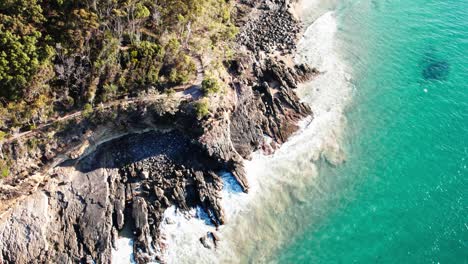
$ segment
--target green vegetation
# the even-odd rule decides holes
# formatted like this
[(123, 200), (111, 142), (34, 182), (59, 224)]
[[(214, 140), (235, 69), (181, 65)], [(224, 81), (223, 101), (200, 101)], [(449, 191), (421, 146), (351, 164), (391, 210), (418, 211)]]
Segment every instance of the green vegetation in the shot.
[(213, 77), (206, 77), (202, 82), (202, 90), (206, 96), (212, 94), (217, 93), (220, 91), (221, 87), (217, 79)]
[(170, 82), (174, 83), (175, 84), (184, 84), (188, 82), (189, 80), (195, 76), (196, 68), (196, 66), (193, 60), (190, 56), (186, 55), (182, 55), (180, 58), (175, 60), (175, 64), (170, 73), (169, 78)]
[(166, 91), (165, 89), (165, 94), (170, 97), (175, 95), (176, 91), (173, 89), (167, 89)]
[(8, 162), (3, 159), (0, 159), (0, 178), (5, 178), (9, 176), (9, 167), (7, 163)]
[(5, 178), (9, 176), (9, 168), (7, 167), (2, 167), (0, 170), (1, 170), (0, 174), (0, 178)]
[(5, 132), (1, 131), (0, 131), (0, 141), (1, 141), (6, 138), (6, 134), (7, 135)]
[(205, 98), (198, 101), (194, 104), (198, 120), (199, 119), (201, 119), (209, 115), (210, 114), (209, 105), (209, 101)]
[[(196, 77), (196, 64), (194, 58), (200, 56), (209, 56), (213, 63), (208, 67), (211, 72), (218, 72), (217, 68), (223, 60), (232, 55), (230, 44), (238, 31), (231, 21), (232, 2), (224, 0), (116, 0), (109, 1), (95, 0), (72, 1), (56, 0), (47, 1), (38, 0), (2, 0), (0, 4), (0, 130), (9, 133), (13, 128), (29, 129), (47, 121), (51, 116), (62, 115), (77, 109), (84, 109), (89, 115), (93, 106), (127, 96), (135, 95), (149, 87), (155, 87), (161, 90), (171, 89), (176, 85), (188, 83)], [(207, 93), (217, 92), (219, 86), (210, 80), (205, 84)]]
[(91, 104), (88, 103), (84, 105), (83, 111), (83, 115), (85, 118), (90, 117), (93, 112), (93, 108)]

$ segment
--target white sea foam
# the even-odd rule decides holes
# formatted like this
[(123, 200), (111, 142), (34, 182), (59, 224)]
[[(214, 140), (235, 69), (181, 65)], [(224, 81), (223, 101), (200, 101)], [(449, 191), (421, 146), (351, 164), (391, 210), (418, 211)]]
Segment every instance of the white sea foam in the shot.
[[(165, 246), (162, 257), (169, 263), (216, 263), (220, 258), (216, 251), (204, 247), (200, 242), (200, 238), (210, 232), (218, 232), (215, 226), (211, 225), (208, 215), (199, 207), (188, 212), (183, 212), (172, 206), (165, 211), (163, 221), (160, 228)], [(236, 216), (243, 210), (251, 197), (247, 194), (243, 193), (241, 187), (230, 173), (224, 173), (221, 175), (224, 184), (222, 192), (222, 205), (224, 209), (227, 220)]]
[(124, 237), (121, 237), (115, 240), (116, 248), (112, 249), (111, 259), (113, 264), (132, 264), (137, 263), (134, 261), (133, 246), (134, 243), (132, 239)]
[(310, 25), (312, 23), (319, 17), (324, 13), (331, 10), (335, 10), (339, 1), (340, 0), (299, 0), (297, 4), (293, 5), (293, 11), (306, 25)]
[(311, 148), (323, 153), (330, 162), (335, 163), (340, 162), (343, 154), (339, 147), (339, 143), (344, 129), (345, 123), (344, 111), (352, 96), (352, 86), (350, 82), (351, 78), (349, 73), (349, 69), (342, 59), (338, 52), (339, 48), (336, 41), (337, 25), (337, 21), (334, 12), (327, 12), (315, 21), (306, 31), (298, 46), (298, 53), (297, 62), (306, 63), (318, 68), (321, 73), (318, 77), (311, 82), (303, 85), (299, 91), (300, 98), (310, 104), (315, 116), (310, 128), (304, 130), (304, 137), (317, 141), (318, 145)]
[[(222, 202), (226, 212), (228, 223), (217, 230), (213, 227), (207, 225), (203, 219), (182, 217), (172, 208), (166, 212), (175, 224), (169, 225), (164, 223), (161, 228), (166, 237), (167, 247), (165, 256), (168, 263), (241, 263), (250, 262), (254, 263), (270, 261), (268, 258), (295, 230), (300, 223), (299, 219), (282, 219), (282, 215), (292, 203), (304, 202), (307, 192), (304, 186), (315, 186), (314, 178), (318, 176), (315, 162), (323, 156), (332, 163), (339, 163), (345, 158), (340, 146), (340, 141), (346, 121), (343, 113), (352, 93), (347, 65), (341, 60), (336, 41), (337, 24), (334, 12), (327, 12), (321, 16), (308, 28), (298, 46), (297, 62), (305, 62), (319, 69), (323, 73), (312, 81), (301, 86), (299, 92), (303, 101), (309, 103), (314, 113), (314, 119), (301, 122), (301, 131), (286, 143), (272, 156), (265, 156), (256, 152), (251, 161), (245, 161), (250, 189), (249, 194), (242, 193), (233, 178), (227, 173), (223, 175), (225, 187), (222, 193)], [(221, 240), (216, 250), (205, 249), (198, 239), (209, 231), (216, 231)], [(320, 187), (317, 186), (317, 193), (321, 193)]]
[(177, 263), (176, 259), (197, 259), (203, 256), (203, 255), (208, 249), (204, 248), (198, 240), (209, 231), (213, 231), (216, 227), (209, 225), (209, 219), (203, 209), (199, 208), (193, 209), (188, 212), (183, 212), (172, 206), (165, 211), (163, 221), (160, 227), (164, 245), (163, 254), (163, 258), (170, 263)]

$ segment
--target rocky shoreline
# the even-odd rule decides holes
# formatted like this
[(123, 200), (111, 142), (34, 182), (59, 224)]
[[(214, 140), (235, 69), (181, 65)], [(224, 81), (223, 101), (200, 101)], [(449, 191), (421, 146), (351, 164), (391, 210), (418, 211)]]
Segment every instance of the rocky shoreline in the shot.
[[(18, 165), (15, 172), (24, 176), (3, 180), (0, 185), (1, 203), (13, 205), (11, 209), (3, 212), (0, 222), (0, 263), (110, 263), (114, 242), (125, 228), (130, 228), (134, 241), (134, 254), (136, 263), (162, 262), (159, 228), (164, 211), (172, 205), (184, 211), (199, 206), (207, 212), (212, 224), (218, 226), (226, 223), (219, 193), (224, 186), (219, 171), (230, 171), (244, 191), (248, 193), (249, 187), (242, 161), (259, 149), (269, 155), (298, 130), (298, 122), (312, 113), (309, 107), (301, 102), (295, 92), (298, 84), (319, 73), (306, 65), (293, 65), (291, 59), (301, 26), (291, 13), (289, 0), (268, 0), (258, 1), (240, 0), (236, 5), (238, 26), (242, 29), (237, 40), (239, 53), (235, 60), (227, 62), (231, 79), (227, 80), (231, 89), (210, 116), (199, 121), (188, 113), (191, 106), (183, 103), (169, 108), (163, 104), (152, 107), (142, 106), (117, 112), (117, 122), (96, 126), (90, 132), (86, 123), (79, 123), (76, 129), (63, 137), (68, 144), (45, 145), (32, 157), (19, 143), (1, 146), (3, 153), (15, 153)], [(46, 167), (47, 181), (31, 177), (40, 170), (24, 169)], [(82, 148), (75, 142), (89, 142), (75, 156), (61, 149)], [(208, 245), (207, 239), (216, 241), (216, 233), (200, 238), (200, 242)], [(37, 188), (25, 189), (25, 182), (37, 182)], [(98, 133), (104, 127), (116, 133)], [(265, 141), (265, 136), (272, 138), (271, 142)]]

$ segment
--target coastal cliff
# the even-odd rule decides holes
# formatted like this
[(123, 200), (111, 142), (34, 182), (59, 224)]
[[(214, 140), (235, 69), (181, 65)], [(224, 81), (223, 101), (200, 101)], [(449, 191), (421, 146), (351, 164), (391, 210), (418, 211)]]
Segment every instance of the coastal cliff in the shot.
[[(226, 223), (219, 193), (224, 186), (219, 172), (229, 171), (246, 193), (249, 189), (242, 161), (249, 158), (255, 150), (270, 154), (298, 130), (298, 121), (313, 114), (309, 107), (301, 102), (295, 92), (298, 84), (315, 76), (318, 72), (306, 65), (294, 65), (292, 58), (301, 29), (300, 24), (290, 12), (291, 6), (288, 0), (264, 1), (240, 1), (235, 4), (237, 25), (240, 29), (237, 39), (236, 56), (224, 62), (229, 74), (223, 80), (229, 88), (218, 99), (210, 114), (198, 119), (191, 100), (166, 100), (151, 103), (139, 102), (131, 106), (106, 109), (96, 114), (100, 121), (76, 120), (54, 138), (48, 137), (47, 129), (31, 136), (39, 147), (34, 151), (27, 151), (32, 138), (13, 140), (2, 144), (2, 153), (13, 157), (12, 176), (2, 180), (0, 187), (1, 210), (0, 227), (0, 263), (110, 263), (115, 240), (126, 231), (134, 241), (133, 250), (136, 263), (164, 262), (160, 255), (164, 250), (159, 231), (164, 211), (174, 205), (181, 211), (200, 206), (207, 214), (215, 227)], [(216, 235), (211, 235), (209, 239), (216, 240)]]

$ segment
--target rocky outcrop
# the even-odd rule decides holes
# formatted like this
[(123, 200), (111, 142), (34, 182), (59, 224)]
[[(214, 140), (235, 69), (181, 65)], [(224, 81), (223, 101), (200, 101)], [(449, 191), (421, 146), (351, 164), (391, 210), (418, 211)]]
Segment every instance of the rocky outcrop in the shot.
[[(163, 104), (152, 105), (139, 105), (131, 109), (119, 109), (102, 117), (103, 122), (95, 124), (85, 120), (72, 125), (61, 135), (53, 135), (53, 142), (47, 143), (47, 131), (37, 136), (42, 143), (36, 152), (26, 150), (27, 141), (2, 147), (5, 152), (13, 153), (23, 167), (19, 166), (13, 170), (18, 176), (4, 180), (0, 187), (0, 201), (5, 202), (14, 200), (16, 205), (0, 217), (0, 263), (109, 263), (114, 242), (119, 235), (124, 233), (134, 239), (134, 259), (140, 264), (158, 259), (163, 248), (159, 228), (165, 210), (173, 205), (182, 210), (198, 207), (202, 208), (216, 227), (226, 222), (220, 199), (223, 182), (218, 173), (229, 170), (246, 193), (250, 189), (243, 163), (256, 150), (264, 150), (266, 154), (271, 153), (298, 130), (297, 121), (313, 114), (308, 106), (300, 102), (295, 92), (298, 84), (311, 78), (319, 72), (304, 65), (293, 65), (289, 56), (278, 56), (293, 52), (300, 27), (289, 11), (288, 0), (243, 1), (238, 2), (238, 24), (242, 29), (238, 40), (240, 53), (237, 59), (228, 63), (230, 76), (228, 98), (209, 117), (199, 121), (190, 113), (191, 106), (186, 104), (168, 107)], [(214, 249), (219, 238), (214, 233), (208, 233), (199, 240), (206, 247)], [(47, 177), (35, 178), (30, 175), (45, 171)]]
[(301, 29), (300, 24), (288, 10), (290, 6), (289, 0), (244, 1), (239, 1), (243, 4), (237, 5), (237, 10), (240, 15), (237, 21), (242, 29), (238, 37), (238, 41), (254, 52), (265, 52), (270, 53), (275, 51), (279, 51), (283, 54), (289, 54), (295, 51), (297, 37)]
[[(314, 71), (303, 65), (293, 68), (288, 68), (284, 62), (271, 59), (267, 59), (263, 63), (256, 65), (255, 71), (260, 83), (253, 88), (260, 94), (263, 104), (263, 108), (266, 121), (263, 125), (262, 129), (264, 133), (280, 144), (284, 142), (298, 129), (297, 122), (312, 113), (309, 107), (300, 101), (294, 90), (297, 86), (297, 80), (302, 79), (306, 79), (308, 75), (312, 75)], [(305, 73), (304, 71), (297, 69), (305, 69)]]
[[(238, 37), (239, 49), (244, 51), (236, 60), (230, 62), (229, 71), (232, 77), (230, 84), (235, 98), (234, 109), (229, 111), (229, 117), (221, 117), (216, 120), (211, 120), (204, 125), (205, 129), (201, 142), (210, 154), (227, 163), (228, 167), (245, 191), (248, 191), (248, 185), (242, 163), (242, 158), (248, 159), (253, 151), (264, 149), (266, 154), (270, 154), (298, 130), (298, 121), (312, 114), (310, 107), (300, 101), (295, 92), (298, 83), (306, 81), (319, 74), (317, 70), (306, 65), (293, 65), (291, 55), (295, 50), (296, 41), (301, 28), (300, 24), (289, 11), (291, 7), (288, 0), (279, 0), (249, 1), (243, 0), (236, 6), (238, 15), (237, 24), (242, 29)], [(265, 136), (271, 138), (271, 142), (265, 141)]]
[(28, 263), (32, 260), (42, 263), (87, 263), (91, 261), (98, 263), (109, 263), (113, 240), (116, 234), (128, 227), (134, 236), (135, 258), (140, 264), (156, 260), (155, 249), (160, 248), (158, 227), (165, 209), (172, 205), (185, 210), (200, 205), (209, 215), (214, 225), (224, 224), (224, 214), (220, 204), (219, 192), (223, 186), (222, 179), (212, 171), (218, 171), (222, 168), (185, 136), (175, 130), (167, 133), (153, 132), (131, 135), (103, 144), (94, 152), (74, 164), (64, 164), (42, 190), (27, 199), (14, 210), (0, 226), (0, 263)]

